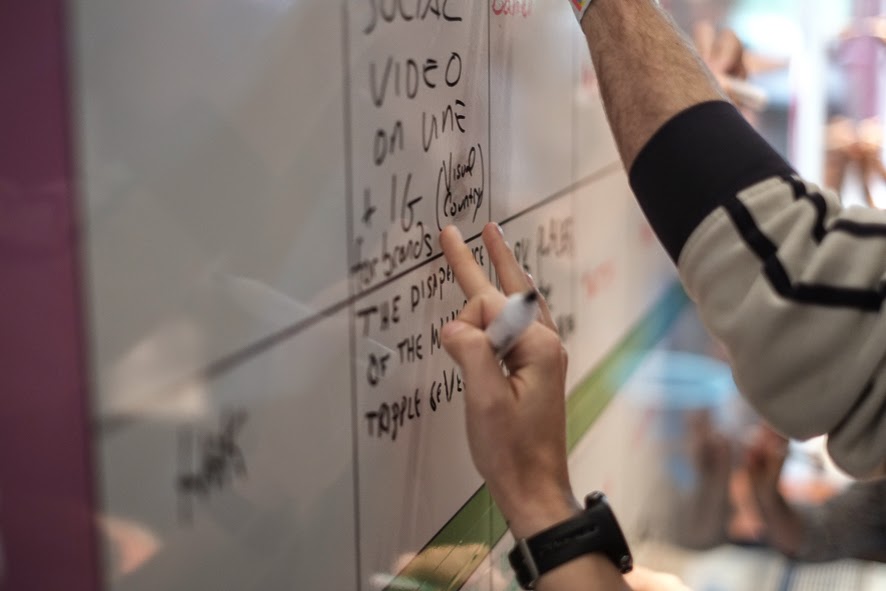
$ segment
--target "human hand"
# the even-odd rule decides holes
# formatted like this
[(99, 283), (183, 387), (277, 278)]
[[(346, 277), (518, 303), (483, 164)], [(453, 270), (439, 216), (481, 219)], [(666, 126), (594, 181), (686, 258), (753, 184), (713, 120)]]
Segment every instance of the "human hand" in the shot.
[[(567, 358), (546, 303), (540, 298), (541, 318), (529, 327), (505, 359), (508, 375), (504, 373), (483, 330), (505, 306), (506, 297), (490, 283), (486, 271), (478, 265), (456, 227), (450, 226), (440, 234), (441, 246), (458, 282), (469, 301), (457, 319), (444, 327), (441, 334), (445, 349), (461, 367), (466, 386), (465, 399), (467, 432), (473, 461), (517, 538), (528, 537), (581, 511), (572, 493), (568, 475), (565, 420), (565, 381)], [(488, 224), (483, 230), (483, 239), (503, 290), (508, 295), (535, 288), (517, 261), (496, 224)]]
[(702, 21), (694, 28), (694, 39), (698, 53), (729, 99), (737, 105), (758, 112), (767, 106), (768, 98), (764, 90), (746, 82), (749, 70), (747, 55), (742, 42), (731, 29), (716, 30), (709, 21)]
[(730, 77), (742, 80), (746, 79), (748, 75), (745, 59), (744, 45), (733, 30), (727, 29), (717, 30), (710, 21), (702, 21), (694, 27), (693, 35), (697, 51), (705, 63), (716, 77)]
[(787, 456), (788, 446), (788, 440), (766, 426), (760, 425), (754, 434), (746, 450), (746, 464), (748, 475), (755, 493), (760, 502), (776, 498), (780, 495), (778, 488), (781, 472)]

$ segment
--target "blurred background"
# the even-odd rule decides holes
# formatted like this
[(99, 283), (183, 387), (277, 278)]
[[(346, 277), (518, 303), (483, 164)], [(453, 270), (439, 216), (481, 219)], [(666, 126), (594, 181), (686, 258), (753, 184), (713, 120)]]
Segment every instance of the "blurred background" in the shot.
[(846, 203), (886, 206), (882, 160), (882, 115), (884, 111), (883, 58), (886, 47), (886, 12), (882, 0), (662, 0), (688, 35), (698, 38), (700, 25), (733, 29), (745, 47), (744, 63), (749, 81), (765, 93), (766, 105), (762, 110), (745, 112), (754, 125), (806, 178), (841, 191)]
[[(724, 357), (690, 309), (626, 387), (625, 407), (654, 417), (651, 437), (663, 453), (662, 486), (655, 490), (658, 499), (669, 497), (661, 516), (648, 515), (632, 527), (646, 530), (639, 563), (678, 573), (696, 591), (886, 589), (886, 484), (852, 482), (830, 463), (821, 440), (787, 442), (768, 428), (738, 397)], [(839, 192), (846, 206), (886, 208), (886, 168), (883, 164), (884, 64), (886, 53), (886, 4), (880, 0), (663, 0), (687, 35), (702, 45), (727, 28), (733, 30), (744, 46), (743, 75), (761, 102), (742, 111), (748, 119), (806, 178)]]

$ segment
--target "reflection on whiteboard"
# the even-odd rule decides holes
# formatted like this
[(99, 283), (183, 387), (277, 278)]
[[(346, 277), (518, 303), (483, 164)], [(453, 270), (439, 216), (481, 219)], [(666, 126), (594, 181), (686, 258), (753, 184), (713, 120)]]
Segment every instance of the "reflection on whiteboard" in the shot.
[(506, 583), (479, 574), (498, 538), (495, 512), (470, 461), (463, 421), (463, 378), (441, 347), (440, 331), (466, 303), (436, 242), (439, 229), (457, 223), (480, 264), (493, 274), (478, 232), (490, 221), (500, 222), (518, 258), (546, 296), (571, 356), (569, 386), (575, 388), (654, 306), (672, 280), (671, 267), (632, 200), (604, 116), (583, 39), (567, 2), (381, 1), (334, 2), (163, 0), (136, 4), (102, 0), (75, 0), (73, 8), (79, 163), (82, 172), (96, 442), (108, 589), (378, 589), (416, 577), (479, 590)]

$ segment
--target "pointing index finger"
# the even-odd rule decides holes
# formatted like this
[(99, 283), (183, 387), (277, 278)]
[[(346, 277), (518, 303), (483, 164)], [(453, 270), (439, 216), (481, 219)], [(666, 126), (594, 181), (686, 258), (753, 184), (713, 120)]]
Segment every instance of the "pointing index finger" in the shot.
[(471, 250), (465, 242), (459, 230), (454, 226), (448, 226), (441, 232), (440, 243), (447, 261), (452, 268), (456, 279), (467, 297), (471, 298), (483, 292), (494, 288), (488, 279), (486, 271), (477, 264)]

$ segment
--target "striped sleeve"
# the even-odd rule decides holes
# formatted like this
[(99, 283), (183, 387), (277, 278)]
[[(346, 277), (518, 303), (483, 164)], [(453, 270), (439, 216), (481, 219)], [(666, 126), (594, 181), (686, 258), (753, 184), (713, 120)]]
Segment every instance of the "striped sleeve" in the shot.
[(886, 475), (886, 314), (882, 313), (886, 289), (886, 213), (868, 209), (842, 207), (836, 197), (798, 179), (788, 165), (752, 130), (729, 103), (715, 102), (696, 106), (668, 122), (647, 145), (631, 169), (631, 184), (650, 222), (676, 264), (683, 283), (709, 331), (726, 346), (738, 389), (777, 430), (798, 440), (827, 433), (828, 448), (836, 464), (857, 478)]

